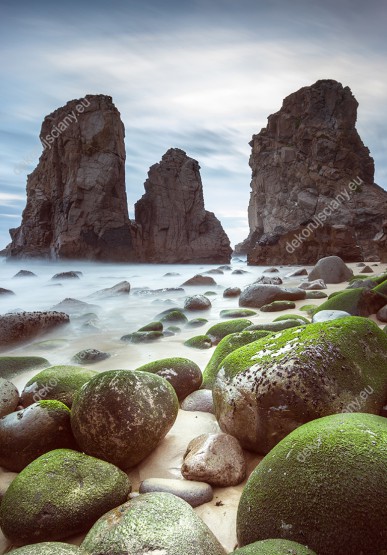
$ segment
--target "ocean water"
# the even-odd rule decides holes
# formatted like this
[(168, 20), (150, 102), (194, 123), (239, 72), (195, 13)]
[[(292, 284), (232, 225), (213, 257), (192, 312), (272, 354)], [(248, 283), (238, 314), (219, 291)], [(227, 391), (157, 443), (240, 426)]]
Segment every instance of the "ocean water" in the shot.
[[(79, 262), (16, 261), (10, 262), (0, 259), (0, 287), (13, 290), (15, 296), (0, 296), (0, 314), (17, 311), (47, 311), (66, 298), (72, 298), (96, 305), (91, 311), (98, 317), (93, 320), (94, 326), (85, 326), (85, 321), (76, 317), (71, 317), (71, 323), (42, 336), (27, 344), (1, 354), (18, 356), (33, 355), (46, 357), (52, 365), (72, 363), (71, 359), (78, 351), (88, 348), (94, 348), (111, 353), (111, 358), (88, 366), (100, 371), (112, 369), (134, 369), (145, 363), (162, 358), (178, 356), (191, 358), (203, 369), (214, 349), (202, 351), (184, 346), (184, 341), (190, 337), (205, 333), (209, 326), (221, 320), (219, 314), (222, 309), (238, 307), (238, 298), (223, 298), (223, 288), (234, 286), (244, 287), (262, 275), (267, 267), (248, 267), (245, 261), (239, 258), (231, 262), (232, 270), (225, 270), (223, 275), (212, 275), (217, 285), (202, 287), (184, 287), (184, 292), (168, 291), (155, 293), (154, 290), (180, 287), (187, 279), (197, 274), (202, 274), (218, 266), (208, 265), (187, 265), (111, 264)], [(186, 296), (211, 291), (217, 294), (209, 297), (213, 305), (209, 311), (188, 313), (188, 318), (205, 317), (210, 322), (201, 328), (182, 328), (181, 333), (151, 343), (129, 344), (119, 340), (123, 335), (128, 334), (156, 319), (157, 314), (166, 309), (174, 307), (183, 308)], [(122, 280), (130, 281), (131, 294), (115, 298), (95, 299), (89, 297), (96, 291), (113, 286)], [(54, 274), (71, 270), (83, 272), (79, 279), (52, 281)], [(14, 377), (15, 384), (20, 387), (32, 376), (30, 371)], [(21, 269), (33, 271), (38, 277), (18, 278), (12, 277)], [(291, 271), (293, 267), (280, 267), (278, 275), (283, 277)], [(264, 314), (258, 312), (252, 321), (263, 321)], [(231, 272), (237, 269), (244, 269), (247, 273), (239, 275)], [(56, 340), (48, 344), (44, 342), (48, 340)], [(178, 274), (166, 276), (167, 273)]]

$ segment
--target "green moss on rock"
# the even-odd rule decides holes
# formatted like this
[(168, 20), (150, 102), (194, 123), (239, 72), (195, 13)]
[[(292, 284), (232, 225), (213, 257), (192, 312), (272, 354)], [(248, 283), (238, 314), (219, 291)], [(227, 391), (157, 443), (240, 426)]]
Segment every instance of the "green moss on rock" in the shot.
[(249, 309), (242, 308), (238, 308), (236, 309), (226, 309), (221, 311), (220, 313), (220, 317), (223, 318), (245, 318), (247, 317), (256, 315), (257, 313), (256, 311)]
[(146, 343), (155, 341), (164, 337), (163, 332), (157, 331), (139, 331), (129, 334), (125, 335), (121, 337), (121, 341), (132, 343)]
[(193, 328), (201, 327), (209, 322), (208, 321), (208, 320), (204, 318), (194, 318), (196, 319), (189, 320), (186, 325), (186, 327)]
[(360, 553), (367, 555), (382, 554), (387, 545), (387, 503), (387, 474), (385, 466), (387, 458), (387, 419), (371, 414), (336, 414), (310, 422), (295, 430), (278, 444), (261, 462), (252, 473), (245, 487), (239, 503), (237, 518), (237, 536), (241, 546), (269, 537), (288, 539), (306, 544), (318, 554), (331, 555), (352, 555)]
[(240, 318), (238, 319), (233, 319), (229, 321), (223, 322), (216, 324), (209, 328), (205, 334), (211, 338), (212, 344), (217, 344), (227, 335), (234, 333), (240, 332), (253, 323), (249, 319)]
[(272, 321), (277, 322), (292, 319), (299, 321), (301, 323), (309, 324), (310, 322), (311, 321), (304, 316), (295, 314), (286, 314), (277, 317)]
[(274, 301), (270, 303), (265, 305), (263, 305), (260, 309), (260, 311), (265, 312), (273, 312), (287, 310), (296, 308), (296, 304), (292, 301)]
[(169, 431), (176, 419), (179, 407), (177, 396), (172, 386), (163, 378), (155, 374), (141, 371), (111, 370), (97, 375), (84, 385), (74, 400), (71, 415), (73, 433), (79, 445), (85, 453), (113, 463), (124, 469), (133, 467), (150, 454)]
[(24, 409), (12, 413), (0, 419), (0, 466), (14, 472), (19, 472), (34, 460), (48, 451), (61, 448), (78, 449), (71, 430), (69, 407), (54, 399), (33, 404)]
[(308, 548), (296, 542), (280, 539), (265, 539), (267, 540), (258, 541), (234, 551), (232, 555), (316, 555), (316, 553)]
[(182, 311), (178, 310), (173, 310), (163, 315), (160, 319), (161, 322), (165, 324), (165, 323), (178, 324), (186, 324), (188, 320), (188, 319)]
[(314, 314), (322, 310), (339, 310), (344, 311), (354, 316), (369, 316), (369, 315), (377, 312), (385, 303), (385, 299), (374, 289), (370, 291), (362, 288), (354, 288), (356, 289), (345, 290), (331, 296), (327, 300), (314, 310)]
[(103, 516), (93, 527), (86, 536), (82, 546), (88, 553), (97, 554), (121, 555), (125, 553), (137, 554), (182, 555), (225, 555), (224, 549), (211, 531), (193, 510), (188, 503), (176, 496), (168, 493), (147, 493), (133, 499)]
[(283, 320), (270, 322), (260, 323), (254, 324), (246, 328), (246, 331), (259, 330), (264, 330), (272, 332), (276, 332), (295, 327), (305, 324), (302, 320), (298, 320), (294, 318), (289, 318)]
[(27, 406), (35, 402), (43, 400), (55, 400), (60, 401), (71, 408), (74, 396), (82, 386), (98, 373), (96, 371), (88, 370), (78, 366), (52, 366), (40, 372), (28, 381), (21, 395), (22, 406)]
[(58, 449), (41, 456), (25, 468), (13, 481), (3, 497), (0, 509), (0, 521), (2, 530), (6, 537), (18, 545), (43, 541), (59, 540), (87, 530), (98, 518), (114, 507), (124, 502), (130, 491), (130, 484), (127, 475), (111, 464), (78, 452), (67, 449)]
[(188, 347), (202, 350), (211, 348), (212, 346), (212, 341), (210, 337), (206, 335), (199, 335), (193, 337), (189, 339), (184, 342), (184, 345)]
[(163, 326), (162, 322), (158, 321), (154, 321), (138, 329), (139, 332), (158, 331), (162, 332), (163, 330)]
[(12, 555), (87, 555), (84, 550), (77, 546), (59, 542), (43, 542), (45, 543), (40, 543), (23, 547), (11, 551)]
[(203, 378), (202, 389), (212, 389), (214, 383), (220, 366), (225, 357), (237, 349), (247, 344), (251, 343), (269, 335), (271, 335), (270, 332), (257, 330), (258, 331), (244, 331), (227, 335), (220, 341), (215, 350), (203, 373)]
[(168, 381), (174, 389), (178, 397), (179, 401), (181, 401), (191, 393), (199, 389), (202, 382), (202, 374), (198, 365), (189, 359), (178, 357), (173, 358), (168, 358), (154, 361), (139, 367), (135, 370), (148, 372), (159, 375)]
[(379, 413), (387, 398), (387, 337), (375, 323), (368, 319), (357, 317), (348, 317), (340, 319), (289, 329), (245, 346), (233, 352), (224, 359), (213, 389), (215, 413), (222, 430), (238, 438), (244, 448), (266, 454), (277, 443), (295, 428), (306, 422), (326, 415), (345, 411)]

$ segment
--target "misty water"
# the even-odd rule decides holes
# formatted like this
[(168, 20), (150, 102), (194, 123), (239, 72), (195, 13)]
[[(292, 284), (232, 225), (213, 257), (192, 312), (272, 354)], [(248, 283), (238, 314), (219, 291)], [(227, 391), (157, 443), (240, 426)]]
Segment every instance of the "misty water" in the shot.
[[(85, 319), (74, 316), (69, 324), (37, 338), (29, 343), (1, 354), (6, 355), (23, 356), (30, 355), (46, 357), (52, 365), (72, 364), (72, 357), (82, 349), (93, 348), (110, 353), (110, 358), (89, 366), (98, 371), (113, 369), (134, 369), (143, 364), (161, 358), (180, 356), (192, 359), (203, 369), (214, 349), (203, 351), (184, 346), (184, 341), (193, 336), (205, 333), (209, 326), (221, 320), (219, 314), (222, 309), (238, 307), (238, 298), (223, 298), (223, 289), (234, 285), (242, 288), (262, 275), (266, 267), (247, 267), (245, 261), (239, 259), (231, 261), (231, 270), (225, 270), (223, 275), (212, 275), (217, 285), (201, 287), (184, 287), (184, 292), (169, 291), (154, 293), (157, 289), (180, 287), (187, 279), (217, 267), (216, 265), (190, 265), (110, 264), (83, 262), (20, 261), (10, 262), (0, 259), (0, 287), (12, 290), (15, 296), (0, 296), (0, 313), (27, 311), (47, 311), (66, 298), (77, 299), (94, 305), (89, 311), (97, 316), (91, 318), (91, 324), (85, 323)], [(186, 296), (211, 291), (217, 294), (210, 297), (212, 308), (207, 311), (186, 313), (188, 318), (205, 317), (209, 322), (201, 328), (182, 328), (181, 333), (149, 343), (133, 344), (122, 342), (120, 338), (155, 320), (160, 312), (172, 307), (183, 308)], [(89, 296), (96, 292), (125, 280), (131, 284), (131, 294), (112, 298), (95, 299)], [(52, 281), (54, 274), (70, 270), (83, 272), (80, 279)], [(20, 387), (36, 372), (26, 372), (12, 378), (16, 385)], [(13, 278), (20, 269), (33, 271), (38, 277)], [(283, 277), (291, 271), (293, 267), (281, 267), (276, 275)], [(252, 321), (264, 321), (265, 314), (258, 312)], [(232, 274), (235, 269), (243, 269), (248, 273)], [(166, 276), (167, 272), (178, 275)]]

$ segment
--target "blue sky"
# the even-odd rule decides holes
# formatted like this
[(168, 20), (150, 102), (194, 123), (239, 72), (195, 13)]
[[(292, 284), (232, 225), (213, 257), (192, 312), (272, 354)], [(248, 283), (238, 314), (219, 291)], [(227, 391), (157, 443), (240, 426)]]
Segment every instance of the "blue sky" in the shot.
[(25, 202), (26, 175), (35, 168), (42, 149), (38, 137), (44, 116), (72, 99), (99, 93), (111, 95), (121, 114), (126, 130), (126, 180), (130, 217), (134, 216), (133, 205), (141, 197), (148, 169), (171, 147), (181, 148), (200, 162), (206, 208), (216, 213), (234, 245), (248, 234), (247, 212), (251, 174), (248, 164), (251, 136), (266, 125), (268, 115), (278, 110), (285, 96), (322, 78), (335, 79), (350, 87), (360, 103), (357, 128), (375, 160), (377, 183), (387, 189), (387, 5), (384, 0), (290, 0), (84, 0), (55, 2), (2, 0), (0, 8), (1, 86), (0, 124), (0, 249), (9, 242), (8, 229), (19, 225)]

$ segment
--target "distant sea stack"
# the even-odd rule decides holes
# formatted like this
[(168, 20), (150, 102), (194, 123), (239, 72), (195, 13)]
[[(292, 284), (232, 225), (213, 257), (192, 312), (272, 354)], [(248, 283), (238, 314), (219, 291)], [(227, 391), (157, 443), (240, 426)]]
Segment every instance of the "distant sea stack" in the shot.
[(133, 260), (136, 256), (133, 250), (125, 187), (125, 164), (124, 127), (117, 109), (108, 95), (88, 95), (82, 99), (71, 101), (45, 118), (41, 128), (40, 138), (44, 148), (37, 167), (27, 178), (27, 204), (23, 213), (21, 226), (10, 231), (12, 241), (7, 248), (7, 257), (35, 257), (100, 260), (121, 262)]
[(204, 207), (203, 190), (199, 164), (182, 150), (174, 148), (167, 151), (160, 162), (150, 168), (145, 185), (145, 194), (135, 205), (135, 220), (140, 229), (137, 241), (137, 248), (142, 260), (148, 262), (181, 263), (229, 263), (232, 251), (229, 240), (220, 223), (213, 213), (206, 211)]
[(279, 112), (268, 117), (268, 126), (252, 137), (250, 164), (252, 170), (251, 195), (248, 211), (250, 232), (248, 239), (242, 244), (237, 246), (237, 251), (247, 251), (249, 264), (314, 264), (319, 258), (329, 255), (337, 255), (348, 262), (356, 260), (386, 258), (386, 228), (387, 192), (374, 183), (374, 162), (355, 128), (358, 104), (350, 89), (333, 80), (319, 80), (313, 86), (305, 87), (285, 98)]

